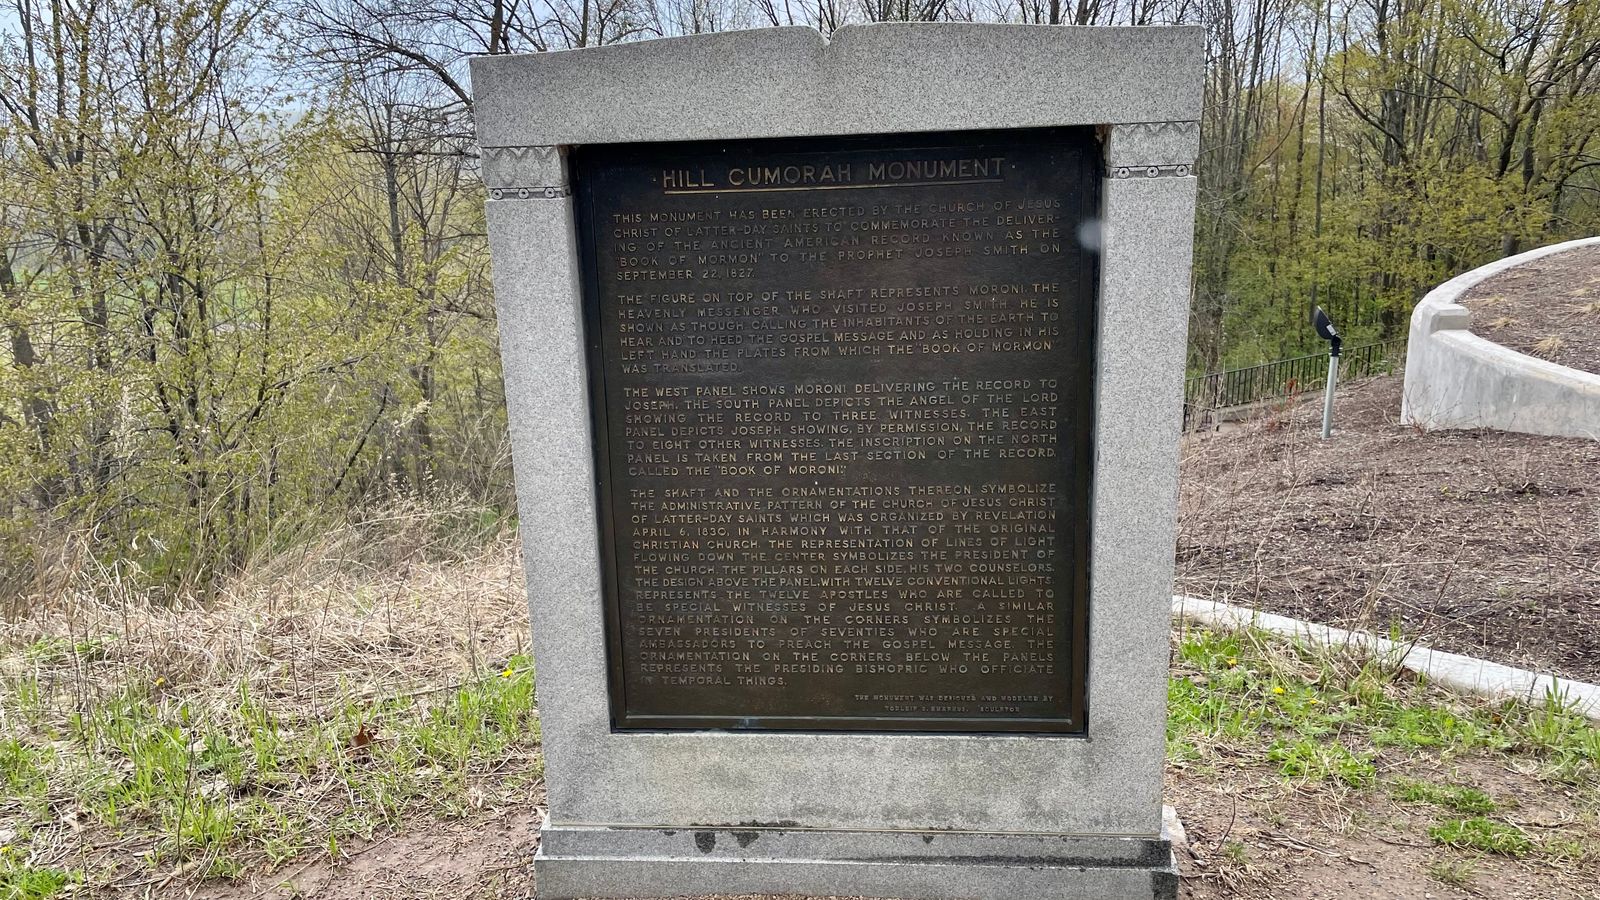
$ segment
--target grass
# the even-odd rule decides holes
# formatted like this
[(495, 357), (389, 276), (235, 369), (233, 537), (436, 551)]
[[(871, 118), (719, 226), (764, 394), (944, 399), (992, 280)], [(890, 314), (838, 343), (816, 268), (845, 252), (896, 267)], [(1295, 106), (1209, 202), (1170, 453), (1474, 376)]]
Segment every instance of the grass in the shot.
[[(1600, 821), (1587, 812), (1568, 827), (1535, 838), (1503, 815), (1502, 805), (1477, 785), (1439, 782), (1389, 773), (1464, 763), (1501, 769), (1510, 777), (1540, 782), (1577, 799), (1578, 808), (1592, 810), (1600, 799), (1600, 729), (1552, 696), (1541, 703), (1492, 702), (1452, 696), (1389, 664), (1352, 650), (1317, 648), (1256, 633), (1189, 630), (1174, 643), (1174, 673), (1169, 684), (1168, 756), (1171, 766), (1203, 779), (1249, 771), (1277, 780), (1303, 798), (1305, 790), (1321, 794), (1336, 806), (1372, 808), (1356, 798), (1386, 796), (1416, 817), (1429, 842), (1454, 854), (1462, 852), (1547, 860), (1590, 859), (1600, 838)], [(1434, 879), (1451, 885), (1471, 881), (1476, 865), (1453, 856), (1433, 860), (1428, 871)]]
[[(538, 740), (531, 665), (520, 655), (498, 672), (431, 695), (373, 700), (346, 699), (311, 715), (276, 712), (241, 684), (233, 706), (205, 710), (137, 683), (30, 736), (0, 744), (10, 796), (28, 826), (47, 826), (50, 808), (64, 798), (79, 822), (140, 845), (144, 862), (154, 869), (184, 865), (200, 876), (229, 876), (258, 861), (275, 862), (401, 823), (418, 811), (459, 817), (473, 806), (473, 776), (510, 754), (530, 749)], [(537, 777), (537, 762), (523, 775)]]
[(1534, 841), (1524, 832), (1518, 828), (1483, 817), (1472, 817), (1463, 819), (1452, 819), (1428, 829), (1429, 836), (1439, 843), (1458, 848), (1517, 857), (1526, 856), (1535, 850)]
[(0, 850), (0, 896), (8, 900), (48, 900), (59, 895), (69, 887), (78, 884), (82, 879), (81, 873), (72, 870), (33, 866), (22, 859), (22, 852), (9, 846), (2, 846)]
[(302, 857), (341, 857), (351, 845), (420, 817), (463, 818), (482, 808), (533, 803), (542, 772), (532, 664), (525, 654), (525, 606), (510, 537), (466, 559), (433, 556), (438, 522), (400, 519), (414, 533), (335, 537), (296, 567), (280, 562), (259, 582), (242, 582), (214, 605), (158, 604), (118, 593), (115, 582), (81, 578), (82, 589), (0, 628), (0, 900), (55, 897), (121, 882), (138, 884), (232, 876)]
[(1377, 777), (1370, 753), (1354, 752), (1339, 743), (1325, 743), (1317, 739), (1303, 737), (1293, 741), (1276, 741), (1267, 749), (1267, 759), (1278, 764), (1281, 772), (1287, 777), (1316, 781), (1336, 780), (1350, 787), (1359, 788), (1369, 786)]
[[(323, 549), (301, 570), (282, 571), (211, 606), (159, 607), (107, 593), (85, 592), (0, 628), (0, 898), (49, 898), (126, 883), (174, 885), (260, 872), (293, 859), (342, 858), (363, 840), (421, 817), (465, 817), (482, 808), (532, 805), (541, 773), (534, 673), (523, 651), (525, 610), (514, 545), (508, 541), (482, 558), (436, 565), (421, 553), (370, 557), (366, 541)], [(1330, 798), (1375, 797), (1420, 822), (1419, 840), (1434, 846), (1433, 879), (1470, 881), (1481, 864), (1466, 855), (1592, 862), (1593, 823), (1528, 835), (1482, 787), (1456, 779), (1418, 778), (1414, 763), (1489, 758), (1528, 778), (1559, 785), (1591, 810), (1600, 799), (1600, 731), (1553, 700), (1541, 704), (1487, 703), (1454, 698), (1373, 659), (1272, 640), (1260, 634), (1195, 630), (1177, 639), (1169, 695), (1168, 749), (1173, 768), (1202, 778), (1248, 770), (1297, 794)], [(1216, 849), (1240, 878), (1270, 870), (1272, 853), (1234, 835)]]
[(1452, 785), (1442, 785), (1402, 778), (1395, 781), (1391, 786), (1391, 794), (1401, 802), (1431, 804), (1458, 813), (1476, 815), (1488, 814), (1496, 811), (1497, 806), (1487, 794), (1475, 788)]
[(1178, 763), (1203, 757), (1208, 749), (1223, 743), (1250, 750), (1278, 765), (1286, 777), (1338, 780), (1357, 787), (1372, 784), (1367, 764), (1383, 749), (1428, 749), (1448, 753), (1489, 752), (1516, 755), (1537, 763), (1544, 777), (1582, 785), (1600, 769), (1600, 729), (1553, 697), (1540, 704), (1454, 701), (1382, 661), (1347, 652), (1279, 642), (1253, 632), (1227, 633), (1198, 630), (1186, 632), (1176, 647), (1176, 675), (1169, 684), (1168, 756)]

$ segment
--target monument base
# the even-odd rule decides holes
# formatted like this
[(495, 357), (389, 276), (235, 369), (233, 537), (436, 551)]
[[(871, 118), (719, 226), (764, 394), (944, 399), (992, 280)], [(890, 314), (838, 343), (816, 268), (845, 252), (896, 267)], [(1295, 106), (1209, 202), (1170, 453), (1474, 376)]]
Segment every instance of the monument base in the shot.
[(1179, 878), (1172, 846), (1184, 838), (1169, 807), (1160, 838), (1030, 834), (999, 834), (923, 831), (817, 831), (762, 827), (743, 829), (676, 829), (545, 826), (535, 864), (538, 896), (543, 900), (578, 898), (659, 898), (701, 895), (768, 894), (894, 898), (1105, 900), (1174, 900)]

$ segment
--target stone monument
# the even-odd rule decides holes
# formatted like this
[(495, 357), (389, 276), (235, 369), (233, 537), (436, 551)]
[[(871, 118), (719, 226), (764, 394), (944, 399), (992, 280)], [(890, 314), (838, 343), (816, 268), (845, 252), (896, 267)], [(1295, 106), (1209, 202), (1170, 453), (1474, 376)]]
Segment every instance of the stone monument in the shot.
[(897, 897), (1175, 897), (1177, 877), (1161, 803), (1176, 478), (1201, 90), (1200, 28), (1095, 28), (944, 24), (843, 27), (828, 39), (805, 27), (723, 33), (528, 56), (475, 58), (472, 68), (531, 610), (550, 809), (535, 865), (544, 898), (760, 893)]

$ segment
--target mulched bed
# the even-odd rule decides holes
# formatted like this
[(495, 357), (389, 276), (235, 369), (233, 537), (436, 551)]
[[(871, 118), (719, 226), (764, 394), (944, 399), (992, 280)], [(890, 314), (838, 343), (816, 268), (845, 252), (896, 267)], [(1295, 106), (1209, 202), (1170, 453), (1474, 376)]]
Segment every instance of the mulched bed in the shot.
[(1498, 344), (1569, 367), (1600, 374), (1600, 246), (1554, 254), (1517, 267), (1480, 283), (1465, 294), (1461, 302), (1473, 312), (1472, 332)]
[(1292, 403), (1261, 420), (1187, 437), (1183, 448), (1177, 591), (1344, 627), (1384, 631), (1395, 625), (1431, 646), (1592, 682), (1600, 680), (1600, 442), (1484, 431), (1424, 432), (1398, 424), (1401, 380), (1398, 375), (1352, 386), (1338, 398), (1334, 439), (1320, 441), (1320, 402)]

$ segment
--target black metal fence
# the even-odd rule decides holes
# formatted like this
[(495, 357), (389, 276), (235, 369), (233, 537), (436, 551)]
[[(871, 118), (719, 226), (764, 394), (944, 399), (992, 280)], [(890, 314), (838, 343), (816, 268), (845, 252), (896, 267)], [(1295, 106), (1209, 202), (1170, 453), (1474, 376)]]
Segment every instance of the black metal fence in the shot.
[[(1322, 389), (1326, 381), (1328, 363), (1326, 354), (1313, 354), (1249, 367), (1210, 373), (1188, 378), (1185, 387), (1184, 430), (1216, 422), (1218, 411), (1274, 400), (1295, 397), (1305, 392)], [(1393, 371), (1404, 351), (1406, 340), (1402, 338), (1344, 349), (1341, 358), (1340, 379), (1355, 379)]]

